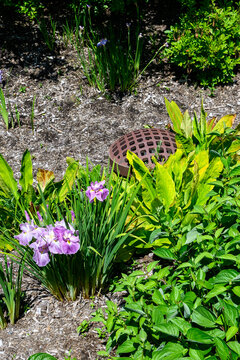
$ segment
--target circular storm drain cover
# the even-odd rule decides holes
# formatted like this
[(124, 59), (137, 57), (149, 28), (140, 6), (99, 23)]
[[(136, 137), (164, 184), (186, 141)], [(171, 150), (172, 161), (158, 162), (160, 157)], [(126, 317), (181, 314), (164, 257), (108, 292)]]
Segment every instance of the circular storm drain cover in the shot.
[(111, 145), (109, 150), (110, 160), (111, 166), (114, 162), (118, 167), (119, 171), (122, 176), (127, 176), (129, 168), (129, 164), (127, 158), (126, 159), (127, 150), (129, 150), (136, 154), (145, 164), (147, 167), (154, 168), (154, 164), (152, 161), (152, 156), (156, 157), (158, 162), (163, 163), (167, 160), (170, 155), (176, 151), (177, 147), (175, 140), (175, 135), (168, 130), (164, 130), (153, 128), (149, 129), (142, 129), (131, 132), (123, 136)]

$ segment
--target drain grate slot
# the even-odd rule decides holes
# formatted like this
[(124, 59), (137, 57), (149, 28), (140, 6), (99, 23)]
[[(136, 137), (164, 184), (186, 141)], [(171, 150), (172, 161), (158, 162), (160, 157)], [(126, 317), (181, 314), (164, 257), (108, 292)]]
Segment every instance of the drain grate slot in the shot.
[(128, 161), (126, 158), (127, 150), (134, 152), (149, 168), (153, 169), (155, 165), (152, 161), (152, 156), (158, 157), (158, 162), (162, 163), (166, 161), (171, 154), (175, 153), (177, 147), (174, 134), (168, 130), (154, 129), (140, 129), (127, 134), (123, 136), (113, 143), (110, 147), (109, 152), (111, 166), (113, 162), (117, 165), (121, 175), (123, 176), (127, 176), (129, 170), (129, 166)]

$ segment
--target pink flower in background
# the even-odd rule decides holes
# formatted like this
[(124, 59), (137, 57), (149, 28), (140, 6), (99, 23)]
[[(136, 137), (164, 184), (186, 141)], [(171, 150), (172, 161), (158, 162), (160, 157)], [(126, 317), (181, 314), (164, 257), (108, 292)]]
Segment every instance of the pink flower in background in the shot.
[(100, 182), (95, 181), (97, 182), (93, 183), (92, 181), (90, 187), (89, 185), (86, 191), (86, 195), (89, 199), (90, 203), (92, 203), (95, 197), (96, 198), (101, 202), (105, 200), (109, 193), (109, 190), (106, 188), (104, 188), (105, 180), (104, 180)]

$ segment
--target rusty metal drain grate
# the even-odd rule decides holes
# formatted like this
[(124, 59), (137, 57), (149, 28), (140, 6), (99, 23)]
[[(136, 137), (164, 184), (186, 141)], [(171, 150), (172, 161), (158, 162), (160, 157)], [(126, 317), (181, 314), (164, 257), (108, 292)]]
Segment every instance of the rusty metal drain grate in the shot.
[(126, 157), (127, 150), (129, 150), (136, 154), (149, 168), (154, 168), (154, 164), (151, 159), (154, 154), (160, 163), (164, 163), (168, 158), (171, 154), (175, 152), (177, 148), (175, 140), (175, 135), (171, 132), (167, 130), (163, 130), (154, 128), (149, 129), (142, 129), (131, 132), (125, 135), (120, 138), (110, 146), (109, 152), (111, 165), (115, 162), (122, 176), (127, 176), (129, 168), (128, 161)]

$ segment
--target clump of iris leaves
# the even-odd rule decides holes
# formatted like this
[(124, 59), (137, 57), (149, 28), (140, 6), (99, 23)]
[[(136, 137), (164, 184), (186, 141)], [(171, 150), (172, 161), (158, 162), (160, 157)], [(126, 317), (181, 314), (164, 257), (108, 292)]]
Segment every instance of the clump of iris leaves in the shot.
[[(240, 227), (239, 223), (240, 141), (239, 126), (232, 129), (236, 115), (227, 115), (218, 120), (214, 118), (208, 120), (202, 105), (199, 120), (195, 113), (192, 119), (187, 110), (183, 115), (175, 102), (165, 102), (170, 117), (178, 148), (163, 165), (157, 161), (161, 154), (161, 149), (153, 158), (155, 169), (151, 171), (135, 154), (128, 151), (127, 157), (132, 169), (132, 176), (124, 179), (112, 171), (103, 170), (99, 167), (81, 166), (72, 158), (67, 159), (69, 165), (62, 181), (55, 183), (53, 172), (38, 170), (38, 189), (32, 187), (33, 182), (30, 153), (26, 151), (23, 157), (21, 171), (20, 190), (10, 168), (1, 155), (0, 171), (1, 200), (0, 205), (1, 245), (6, 255), (30, 272), (59, 300), (74, 300), (80, 293), (88, 297), (107, 291), (126, 291), (120, 308), (112, 301), (106, 301), (107, 308), (96, 310), (91, 320), (80, 324), (78, 330), (83, 335), (95, 322), (99, 323), (98, 333), (101, 338), (106, 337), (106, 350), (99, 352), (99, 356), (111, 359), (239, 359), (240, 354), (239, 335), (240, 293)], [(25, 221), (26, 209), (37, 224), (38, 219), (37, 212), (41, 213), (45, 225), (64, 220), (66, 226), (71, 220), (73, 210), (76, 217), (75, 228), (79, 237), (79, 251), (74, 255), (55, 254), (45, 267), (38, 267), (32, 259), (32, 250), (28, 247), (21, 246), (14, 237), (18, 232), (19, 224)], [(120, 263), (127, 262), (136, 254), (154, 253), (154, 260), (140, 270), (131, 269), (112, 280)], [(101, 202), (96, 198), (90, 203), (85, 191), (98, 182), (103, 181), (110, 194)], [(55, 359), (50, 354), (32, 354), (31, 359)], [(7, 308), (3, 306), (2, 316), (7, 314)]]

